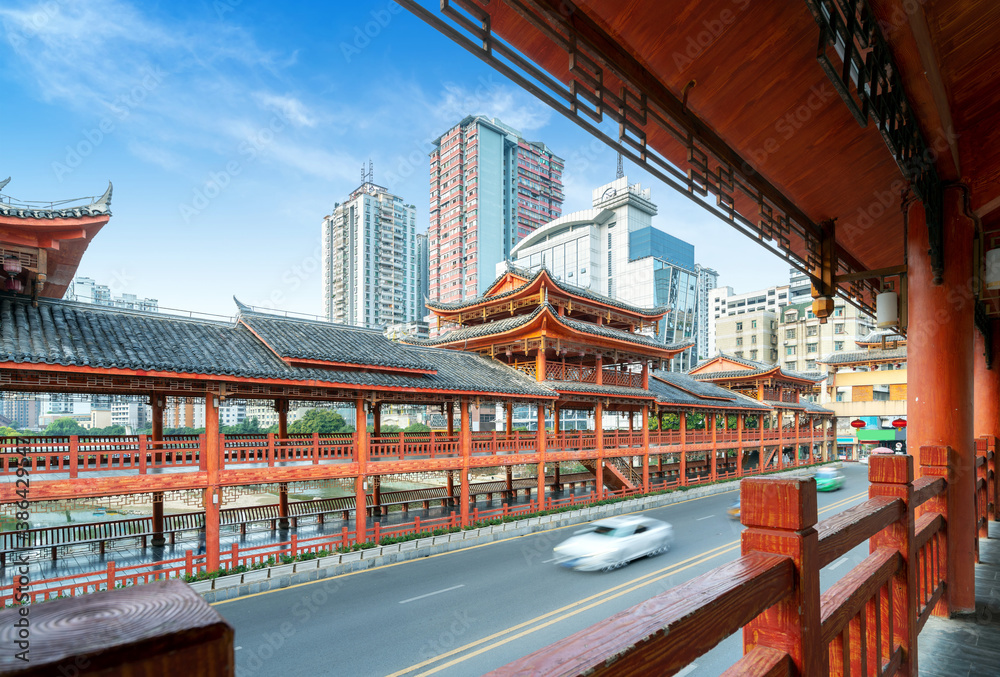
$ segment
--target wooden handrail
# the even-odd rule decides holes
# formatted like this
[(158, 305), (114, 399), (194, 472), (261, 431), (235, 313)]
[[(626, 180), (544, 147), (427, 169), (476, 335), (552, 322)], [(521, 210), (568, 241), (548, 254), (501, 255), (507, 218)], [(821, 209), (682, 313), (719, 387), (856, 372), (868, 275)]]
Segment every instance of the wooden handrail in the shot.
[(915, 529), (914, 540), (914, 549), (919, 551), (919, 549), (928, 542), (933, 535), (944, 528), (945, 522), (944, 517), (939, 513), (925, 513), (916, 518), (914, 529)]
[(647, 674), (672, 675), (740, 628), (764, 610), (786, 597), (794, 588), (795, 570), (791, 558), (755, 552), (723, 565), (668, 591), (634, 606), (561, 641), (489, 673), (494, 676), (534, 675), (543, 676)]
[(899, 499), (884, 497), (877, 497), (821, 521), (816, 527), (819, 537), (819, 567), (824, 567), (902, 517), (905, 509), (904, 503)]
[(846, 626), (853, 618), (863, 611), (866, 604), (890, 579), (899, 569), (902, 563), (902, 557), (897, 550), (890, 548), (879, 548), (826, 591), (821, 597), (821, 639), (823, 644), (829, 644)]
[(944, 478), (938, 477), (926, 476), (915, 480), (913, 484), (913, 503), (914, 507), (918, 506), (945, 490), (946, 486), (946, 482)]
[(724, 672), (720, 677), (788, 677), (792, 675), (792, 660), (788, 653), (773, 648), (757, 645), (739, 661)]

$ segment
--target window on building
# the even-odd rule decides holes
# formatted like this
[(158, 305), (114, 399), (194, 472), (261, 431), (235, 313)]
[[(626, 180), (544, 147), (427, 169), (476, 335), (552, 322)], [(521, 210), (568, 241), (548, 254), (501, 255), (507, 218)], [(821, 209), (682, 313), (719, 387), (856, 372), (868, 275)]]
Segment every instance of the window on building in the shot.
[(743, 344), (743, 339), (742, 337), (738, 337), (736, 340), (736, 345), (738, 346), (742, 346)]
[(845, 332), (845, 325), (842, 323), (837, 323), (834, 327), (835, 334), (844, 334)]
[(776, 362), (777, 361), (778, 353), (777, 349), (772, 349), (770, 358), (772, 362)]
[(836, 394), (835, 401), (839, 402), (843, 402), (844, 400), (844, 393), (840, 391), (839, 390)]
[(744, 355), (743, 351), (737, 351), (735, 354), (736, 357), (743, 358), (744, 356)]
[(786, 369), (790, 370), (795, 371), (797, 367), (797, 362), (793, 360), (786, 362)]
[(814, 370), (818, 367), (815, 360), (807, 360), (806, 363), (806, 369), (810, 371)]
[(736, 325), (736, 330), (738, 331), (742, 331), (743, 327), (743, 323), (741, 322), (737, 322)]
[(752, 335), (751, 338), (751, 342), (752, 344), (756, 344), (757, 342), (757, 337), (756, 335)]
[(836, 317), (843, 317), (844, 315), (844, 308), (842, 307), (838, 307), (834, 309), (833, 316)]
[(789, 339), (795, 339), (796, 337), (796, 329), (789, 329), (787, 330), (786, 331), (786, 340)]
[(807, 327), (807, 335), (808, 337), (812, 337), (817, 336), (818, 331), (818, 327), (814, 326), (809, 326), (811, 327)]
[(752, 320), (751, 325), (752, 328), (757, 328), (757, 322), (756, 320)]
[(758, 351), (756, 350), (751, 350), (750, 353), (750, 359), (755, 360), (757, 359), (758, 355)]
[(835, 351), (840, 351), (844, 349), (844, 341), (837, 341), (834, 343), (834, 347)]
[(786, 355), (790, 356), (796, 354), (796, 346), (792, 345), (794, 346), (787, 346), (786, 349)]
[(807, 346), (807, 353), (816, 353), (818, 348), (818, 344), (816, 343), (808, 343)]

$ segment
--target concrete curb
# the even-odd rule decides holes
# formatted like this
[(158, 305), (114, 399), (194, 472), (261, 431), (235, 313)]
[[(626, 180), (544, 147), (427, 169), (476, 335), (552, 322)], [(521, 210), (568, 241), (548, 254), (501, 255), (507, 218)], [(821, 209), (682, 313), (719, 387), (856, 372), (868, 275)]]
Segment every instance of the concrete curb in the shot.
[[(732, 480), (656, 495), (639, 497), (616, 503), (531, 518), (362, 550), (340, 554), (228, 576), (192, 583), (191, 587), (209, 603), (216, 602), (401, 562), (573, 525), (607, 517), (660, 507), (684, 501), (733, 491), (739, 487), (739, 481)], [(815, 468), (815, 466), (785, 472), (768, 474), (770, 478), (796, 476)], [(523, 552), (526, 558), (551, 555), (550, 544), (545, 544), (544, 552)]]

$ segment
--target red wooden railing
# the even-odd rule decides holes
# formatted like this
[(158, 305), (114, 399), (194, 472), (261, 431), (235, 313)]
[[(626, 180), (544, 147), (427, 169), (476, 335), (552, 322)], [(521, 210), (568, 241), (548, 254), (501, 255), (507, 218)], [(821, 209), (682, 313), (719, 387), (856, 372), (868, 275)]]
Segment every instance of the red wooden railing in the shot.
[[(752, 478), (741, 485), (742, 557), (489, 674), (496, 675), (559, 675), (674, 674), (742, 627), (745, 655), (725, 675), (916, 675), (917, 637), (930, 614), (946, 614), (947, 538), (947, 471), (957, 463), (954, 452), (948, 447), (922, 447), (922, 479), (914, 481), (913, 457), (905, 455), (872, 456), (869, 465), (869, 500), (817, 524), (817, 501), (814, 480)], [(819, 570), (867, 540), (872, 554), (823, 594), (819, 590)], [(986, 477), (987, 491), (996, 492), (996, 475)]]

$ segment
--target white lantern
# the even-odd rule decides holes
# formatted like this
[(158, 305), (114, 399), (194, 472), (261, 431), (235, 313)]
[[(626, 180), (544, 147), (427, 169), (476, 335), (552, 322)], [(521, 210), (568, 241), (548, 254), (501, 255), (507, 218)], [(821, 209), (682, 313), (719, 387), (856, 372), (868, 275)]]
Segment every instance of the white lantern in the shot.
[(895, 326), (898, 322), (898, 298), (896, 292), (889, 291), (878, 294), (876, 298), (876, 314), (877, 326), (880, 328), (886, 328)]
[(1000, 248), (996, 248), (986, 252), (985, 261), (985, 286), (989, 289), (995, 289), (1000, 288)]

